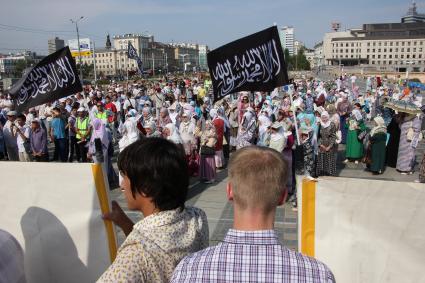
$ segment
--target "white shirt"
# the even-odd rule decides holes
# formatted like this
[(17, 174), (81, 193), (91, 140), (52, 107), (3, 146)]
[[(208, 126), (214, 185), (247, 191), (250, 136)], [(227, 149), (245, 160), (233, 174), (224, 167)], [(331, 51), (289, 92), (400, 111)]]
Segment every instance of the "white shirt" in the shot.
[(129, 106), (132, 106), (135, 110), (136, 108), (136, 100), (133, 98), (129, 98), (131, 99), (126, 98), (124, 104), (123, 108), (125, 109), (123, 110), (127, 110)]
[(112, 103), (115, 105), (115, 106), (117, 110), (117, 112), (120, 112), (121, 110), (121, 103), (118, 101), (116, 101)]
[[(24, 140), (18, 132), (17, 135), (17, 139), (18, 151), (21, 152), (25, 152), (24, 142), (25, 142)], [(26, 125), (22, 126), (24, 127), (19, 127), (20, 131), (23, 133), (26, 138), (29, 138), (30, 132), (30, 128)]]

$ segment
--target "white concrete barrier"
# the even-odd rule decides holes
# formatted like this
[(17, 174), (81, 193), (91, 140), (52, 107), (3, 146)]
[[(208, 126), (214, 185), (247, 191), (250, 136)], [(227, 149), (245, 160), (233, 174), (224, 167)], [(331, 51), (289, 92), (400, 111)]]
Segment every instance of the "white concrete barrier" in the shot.
[(425, 185), (421, 184), (374, 180), (324, 177), (315, 182), (304, 180), (299, 188), (299, 228), (299, 248), (302, 253), (313, 256), (322, 261), (333, 271), (337, 282), (352, 283), (385, 282), (397, 282), (410, 283), (425, 282)]
[(27, 282), (43, 283), (50, 282), (94, 282), (107, 268), (116, 255), (116, 241), (115, 232), (112, 224), (101, 219), (102, 211), (109, 210), (108, 187), (101, 165), (84, 164), (0, 162), (0, 228), (9, 232), (17, 239), (24, 251), (25, 270)]

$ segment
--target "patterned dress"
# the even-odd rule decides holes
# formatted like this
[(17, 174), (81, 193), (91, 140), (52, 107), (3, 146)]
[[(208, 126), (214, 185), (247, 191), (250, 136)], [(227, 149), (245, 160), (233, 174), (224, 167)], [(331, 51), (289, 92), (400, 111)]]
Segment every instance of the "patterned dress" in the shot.
[[(316, 175), (321, 176), (325, 175), (334, 176), (336, 175), (336, 168), (337, 150), (336, 135), (337, 129), (334, 123), (329, 123), (331, 124), (327, 127), (320, 126), (319, 130), (318, 139), (318, 143), (319, 149), (316, 170)], [(320, 145), (323, 145), (327, 147), (331, 145), (331, 149), (328, 151), (320, 151)]]
[(178, 263), (186, 256), (200, 250), (205, 249), (208, 245), (208, 224), (205, 212), (197, 208), (191, 207), (187, 207), (182, 211), (179, 209), (163, 211), (151, 215), (145, 218), (134, 225), (133, 230), (119, 249), (117, 256), (113, 263), (99, 279), (98, 282), (169, 282), (172, 274)]
[(402, 172), (408, 172), (413, 171), (415, 162), (415, 149), (417, 148), (412, 146), (412, 142), (407, 140), (407, 135), (409, 128), (413, 128), (415, 132), (415, 137), (419, 134), (421, 126), (421, 119), (417, 117), (413, 119), (405, 119), (400, 127), (401, 131), (396, 169)]

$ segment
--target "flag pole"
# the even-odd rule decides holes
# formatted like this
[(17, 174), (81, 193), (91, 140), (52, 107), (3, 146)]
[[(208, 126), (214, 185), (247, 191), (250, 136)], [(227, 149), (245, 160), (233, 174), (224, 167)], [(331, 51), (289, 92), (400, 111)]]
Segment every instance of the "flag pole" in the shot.
[(126, 89), (128, 93), (128, 82), (129, 78), (128, 65), (128, 54), (129, 56), (128, 51), (128, 47), (127, 50), (126, 55), (127, 53), (126, 60), (126, 70), (127, 80)]

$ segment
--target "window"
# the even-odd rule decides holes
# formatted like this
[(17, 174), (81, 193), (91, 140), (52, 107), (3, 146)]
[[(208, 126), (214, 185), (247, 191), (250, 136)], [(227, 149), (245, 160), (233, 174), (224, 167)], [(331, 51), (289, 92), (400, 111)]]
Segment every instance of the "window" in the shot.
[(410, 52), (410, 48), (407, 48), (407, 52)]
[(350, 50), (346, 49), (346, 53), (350, 52), (348, 51)]
[(373, 49), (372, 52), (375, 52), (375, 49)]
[(394, 57), (395, 58), (397, 59), (398, 58), (398, 54), (395, 54)]
[(389, 52), (392, 52), (392, 48), (391, 49), (390, 47)]
[(396, 42), (396, 46), (399, 46), (399, 42)]
[(368, 54), (370, 51), (370, 49), (367, 49)]
[(379, 54), (381, 51), (380, 47), (378, 50)]
[(373, 42), (373, 46), (376, 46), (376, 42)]
[(387, 49), (385, 47), (384, 52), (387, 52)]
[(367, 59), (371, 58), (369, 57), (371, 56), (367, 55)]
[(392, 61), (389, 61), (388, 64), (391, 65), (392, 63)]
[(414, 40), (414, 46), (418, 45), (417, 44), (416, 40), (415, 42)]
[(381, 57), (380, 53), (379, 55), (378, 53), (378, 59), (382, 58)]
[(346, 47), (350, 46), (348, 45), (350, 44), (346, 43)]
[(395, 52), (398, 52), (400, 50), (397, 48), (396, 47)]
[(375, 64), (375, 61), (372, 61), (372, 64)]
[(353, 55), (351, 55), (351, 58), (353, 58)]
[(412, 56), (412, 58), (414, 58), (415, 60), (416, 57), (414, 53)]
[(402, 59), (404, 59), (404, 55), (403, 54), (399, 57)]
[(384, 46), (387, 46), (387, 42), (384, 42)]
[(392, 54), (391, 55), (390, 53), (389, 58), (392, 58)]
[(379, 42), (379, 46), (381, 46), (381, 42)]
[(351, 53), (354, 53), (354, 49), (351, 49)]
[(405, 44), (404, 40), (401, 45), (404, 46)]
[(351, 43), (351, 47), (354, 47), (354, 43)]
[(407, 41), (407, 45), (410, 46), (411, 44), (410, 40), (408, 43)]
[(401, 52), (404, 52), (404, 48), (401, 48)]
[(416, 48), (413, 48), (413, 52), (416, 52)]
[(385, 55), (384, 53), (383, 58), (386, 59), (386, 54)]
[(373, 54), (372, 56), (373, 60), (375, 58), (375, 54)]
[(340, 53), (343, 53), (343, 49), (340, 49)]
[(390, 46), (393, 46), (393, 42), (390, 42)]
[(368, 48), (370, 46), (370, 42), (368, 42), (367, 44)]
[(420, 54), (419, 53), (418, 58), (422, 58), (422, 54)]

